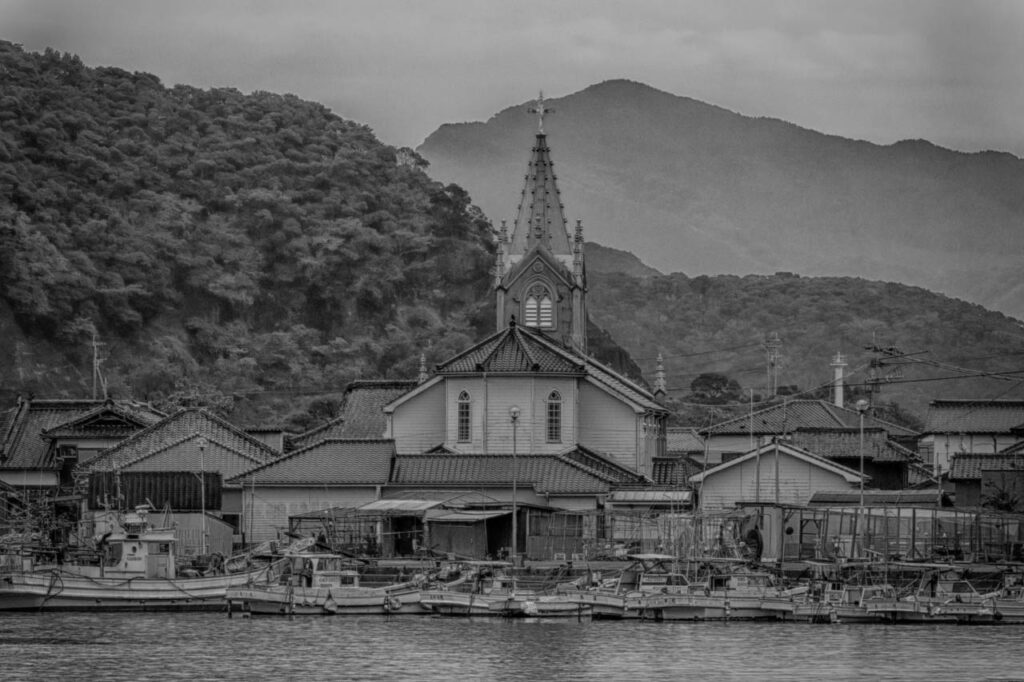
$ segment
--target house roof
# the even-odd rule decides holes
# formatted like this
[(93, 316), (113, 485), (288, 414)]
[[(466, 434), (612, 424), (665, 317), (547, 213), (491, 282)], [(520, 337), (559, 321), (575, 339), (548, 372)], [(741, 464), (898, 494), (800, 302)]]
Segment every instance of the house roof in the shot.
[[(860, 429), (798, 429), (792, 433), (793, 443), (800, 448), (830, 459), (844, 459), (859, 458), (861, 453)], [(907, 462), (914, 461), (918, 458), (911, 450), (890, 440), (886, 431), (881, 426), (864, 429), (864, 443), (863, 452), (865, 460), (877, 462)]]
[(485, 372), (492, 373), (529, 373), (562, 374), (581, 376), (585, 374), (583, 358), (560, 349), (551, 341), (547, 340), (541, 332), (512, 322), (505, 328), (436, 367), (436, 373), (442, 375)]
[(520, 487), (532, 487), (538, 494), (605, 494), (619, 482), (615, 477), (588, 467), (563, 455), (539, 454), (453, 454), (438, 454), (396, 455), (391, 485), (440, 486), (454, 487), (469, 486), (479, 487), (483, 486), (510, 487), (514, 479)]
[(123, 405), (119, 405), (112, 400), (107, 400), (101, 405), (80, 416), (46, 430), (42, 434), (44, 438), (72, 438), (93, 437), (108, 438), (113, 437), (124, 438), (165, 418), (166, 415), (150, 408), (146, 411), (134, 409)]
[(361, 380), (352, 382), (347, 386), (342, 400), (341, 413), (338, 417), (322, 425), (288, 440), (290, 449), (301, 449), (327, 439), (378, 439), (384, 435), (386, 428), (386, 420), (383, 407), (417, 387), (418, 381), (396, 380)]
[[(772, 453), (776, 446), (781, 452), (841, 476), (850, 483), (859, 483), (862, 475), (857, 471), (797, 447), (784, 443), (775, 444), (771, 443), (755, 449), (745, 454), (722, 463), (704, 472), (695, 474), (689, 478), (691, 484), (701, 483), (704, 479), (746, 462), (752, 460), (760, 454)], [(864, 476), (866, 481), (870, 476)]]
[[(746, 415), (728, 420), (701, 430), (701, 435), (720, 435), (751, 434), (766, 436), (792, 432), (799, 428), (812, 429), (859, 428), (861, 414), (856, 410), (837, 406), (822, 400), (793, 400), (770, 406)], [(920, 435), (911, 429), (879, 419), (867, 412), (864, 416), (864, 428), (882, 428), (891, 436), (903, 436), (911, 437)]]
[(201, 408), (189, 408), (180, 411), (137, 433), (87, 463), (88, 469), (99, 470), (124, 468), (180, 445), (203, 437), (217, 446), (249, 460), (254, 464), (262, 464), (277, 458), (281, 454), (264, 443), (223, 419)]
[(1024, 421), (1024, 400), (959, 400), (943, 399), (930, 402), (926, 422), (925, 433), (1000, 433), (1009, 434)]
[(652, 461), (652, 473), (651, 477), (656, 485), (677, 486), (684, 486), (689, 487), (689, 481), (690, 477), (702, 471), (704, 467), (686, 456), (676, 455), (677, 456), (655, 457)]
[(256, 485), (382, 485), (388, 483), (392, 459), (395, 452), (394, 441), (382, 439), (332, 439), (320, 441), (270, 462), (258, 466), (227, 481), (236, 484), (247, 484), (251, 481)]
[(1001, 454), (1024, 454), (1024, 440), (1022, 440), (1009, 446), (1000, 451)]
[(996, 470), (1024, 469), (1024, 455), (1000, 453), (994, 454), (957, 453), (952, 456), (950, 463), (949, 480), (981, 480), (983, 471)]
[[(104, 400), (33, 399), (21, 401), (15, 408), (5, 411), (0, 419), (0, 469), (35, 469), (52, 470), (58, 466), (50, 450), (50, 441), (42, 435), (91, 415), (97, 414), (109, 404)], [(130, 415), (141, 423), (151, 423), (165, 416), (147, 405), (117, 400), (114, 404), (118, 412)]]
[(666, 431), (666, 438), (667, 452), (671, 454), (691, 453), (704, 451), (704, 441), (696, 429), (691, 427), (668, 427)]

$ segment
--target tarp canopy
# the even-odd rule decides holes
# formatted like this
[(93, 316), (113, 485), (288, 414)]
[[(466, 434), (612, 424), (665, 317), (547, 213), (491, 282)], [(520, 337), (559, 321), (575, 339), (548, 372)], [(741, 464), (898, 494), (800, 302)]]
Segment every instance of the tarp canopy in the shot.
[(692, 491), (688, 490), (617, 490), (610, 493), (609, 502), (617, 504), (689, 504), (692, 497)]
[(473, 523), (511, 514), (511, 510), (454, 510), (452, 511), (447, 511), (436, 516), (428, 516), (427, 521), (431, 523), (443, 522), (444, 523)]

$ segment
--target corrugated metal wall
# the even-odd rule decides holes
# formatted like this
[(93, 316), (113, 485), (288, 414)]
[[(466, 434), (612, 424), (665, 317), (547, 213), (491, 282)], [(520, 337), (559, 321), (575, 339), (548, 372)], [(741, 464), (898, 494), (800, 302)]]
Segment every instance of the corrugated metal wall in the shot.
[[(91, 510), (103, 509), (105, 505), (123, 508), (129, 508), (148, 503), (152, 504), (155, 510), (161, 510), (168, 506), (175, 512), (201, 511), (204, 507), (202, 497), (203, 484), (197, 472), (123, 472), (119, 474), (112, 472), (94, 472), (89, 475), (88, 504)], [(205, 510), (210, 511), (220, 510), (222, 505), (222, 475), (217, 472), (205, 472)], [(123, 499), (117, 500), (119, 492)]]

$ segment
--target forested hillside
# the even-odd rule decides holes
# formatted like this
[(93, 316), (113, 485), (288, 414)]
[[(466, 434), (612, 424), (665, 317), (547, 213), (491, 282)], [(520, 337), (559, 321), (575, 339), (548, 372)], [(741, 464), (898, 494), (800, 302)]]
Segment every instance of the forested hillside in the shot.
[[(590, 270), (589, 309), (596, 322), (627, 348), (647, 375), (652, 377), (658, 354), (663, 354), (669, 392), (684, 413), (701, 420), (707, 412), (688, 408), (684, 403), (737, 403), (744, 411), (752, 390), (756, 401), (769, 398), (766, 337), (777, 333), (780, 342), (776, 381), (780, 393), (796, 393), (803, 397), (829, 397), (832, 359), (839, 350), (846, 356), (848, 396), (866, 396), (876, 378), (875, 402), (894, 403), (922, 417), (931, 398), (1024, 398), (1024, 329), (1020, 321), (969, 303), (906, 285), (851, 278), (802, 277), (784, 273), (768, 276), (631, 276), (620, 271), (634, 262), (631, 254), (620, 268), (605, 262), (606, 271)], [(692, 382), (705, 373), (720, 373), (737, 382), (738, 394), (715, 402), (693, 392)], [(899, 360), (867, 350), (866, 346), (894, 347), (908, 356)], [(712, 412), (727, 416), (728, 410), (717, 406)], [(872, 360), (881, 360), (883, 365), (872, 367)]]
[(488, 269), (494, 260), (490, 227), (462, 189), (429, 180), (415, 154), (380, 144), (368, 128), (341, 119), (321, 105), (285, 95), (163, 86), (155, 76), (112, 68), (86, 68), (77, 57), (52, 51), (31, 54), (10, 43), (0, 43), (0, 328), (4, 329), (0, 376), (7, 399), (17, 390), (46, 395), (89, 392), (93, 338), (98, 339), (103, 377), (112, 394), (172, 403), (196, 400), (225, 408), (251, 394), (280, 392), (278, 411), (294, 405), (293, 391), (340, 390), (353, 377), (415, 376), (421, 352), (434, 363), (493, 329)]

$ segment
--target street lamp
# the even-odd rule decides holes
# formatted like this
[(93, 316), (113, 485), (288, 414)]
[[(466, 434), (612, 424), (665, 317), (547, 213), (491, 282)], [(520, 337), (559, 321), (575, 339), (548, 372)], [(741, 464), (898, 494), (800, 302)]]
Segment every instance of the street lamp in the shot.
[(205, 450), (208, 443), (206, 437), (201, 436), (196, 440), (200, 451), (200, 472), (201, 494), (201, 555), (205, 557), (207, 548), (206, 516), (205, 499)]
[(513, 567), (515, 566), (517, 558), (517, 537), (518, 531), (517, 512), (517, 428), (520, 415), (520, 408), (514, 405), (509, 408), (509, 414), (512, 425), (513, 434), (512, 445), (512, 543), (511, 541)]
[(859, 455), (860, 477), (860, 507), (864, 508), (864, 414), (870, 408), (870, 404), (867, 400), (861, 399), (856, 402), (855, 407), (859, 414)]

